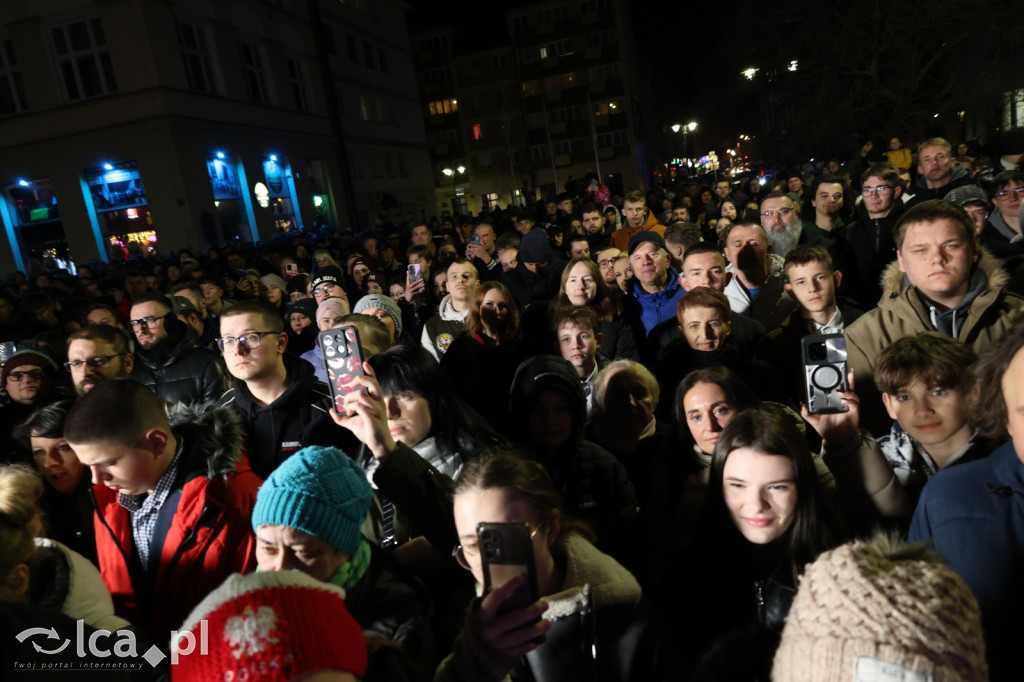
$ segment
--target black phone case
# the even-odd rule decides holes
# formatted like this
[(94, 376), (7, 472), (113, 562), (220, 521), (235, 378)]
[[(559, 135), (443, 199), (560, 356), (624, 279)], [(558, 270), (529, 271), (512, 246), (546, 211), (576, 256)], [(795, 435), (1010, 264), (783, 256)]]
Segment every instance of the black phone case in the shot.
[(529, 525), (520, 523), (480, 523), (477, 527), (478, 542), (482, 561), (485, 593), (519, 574), (527, 574), (527, 582), (505, 601), (500, 608), (501, 613), (526, 607), (536, 602), (539, 597), (533, 549)]
[(344, 396), (354, 389), (346, 385), (357, 376), (365, 374), (363, 366), (363, 357), (357, 328), (353, 326), (339, 327), (321, 332), (318, 337), (323, 356), (324, 365), (328, 376), (328, 383), (335, 409), (340, 414), (345, 414), (344, 403)]

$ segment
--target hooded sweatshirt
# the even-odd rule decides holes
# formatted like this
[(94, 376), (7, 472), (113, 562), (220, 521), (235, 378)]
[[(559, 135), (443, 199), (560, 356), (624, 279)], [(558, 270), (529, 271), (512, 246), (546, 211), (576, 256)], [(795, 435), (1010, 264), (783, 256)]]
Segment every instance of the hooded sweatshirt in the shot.
[(333, 402), (327, 385), (317, 379), (310, 364), (286, 354), (282, 356), (286, 368), (288, 385), (284, 393), (271, 404), (263, 406), (257, 404), (244, 381), (236, 380), (234, 388), (224, 393), (220, 401), (220, 407), (229, 407), (239, 413), (246, 428), (245, 444), (253, 471), (264, 480), (273, 470), (298, 449), (312, 443), (311, 431), (316, 428), (319, 420), (326, 417)]

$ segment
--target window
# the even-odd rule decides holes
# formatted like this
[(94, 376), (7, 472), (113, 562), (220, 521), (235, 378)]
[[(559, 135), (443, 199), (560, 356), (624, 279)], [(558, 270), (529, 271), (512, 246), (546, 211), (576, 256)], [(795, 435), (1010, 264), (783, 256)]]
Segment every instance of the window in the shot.
[(626, 130), (622, 130), (612, 132), (599, 134), (596, 138), (596, 143), (599, 148), (618, 146), (625, 146), (629, 144), (628, 134)]
[(447, 99), (428, 103), (428, 110), (431, 115), (440, 115), (458, 112), (458, 104), (456, 98)]
[(367, 122), (371, 121), (376, 107), (375, 108), (374, 97), (365, 94), (360, 96), (360, 106), (361, 120)]
[(5, 116), (27, 110), (21, 75), (18, 69), (11, 38), (0, 39), (0, 116)]
[(541, 57), (537, 48), (528, 48), (519, 50), (518, 54), (520, 63), (527, 64), (537, 62)]
[(545, 9), (538, 12), (537, 17), (539, 23), (546, 23), (561, 20), (563, 16), (563, 8), (561, 5)]
[(531, 159), (534, 161), (543, 161), (550, 158), (550, 147), (545, 144), (543, 145), (533, 145), (530, 149)]
[(306, 94), (306, 87), (303, 75), (302, 66), (298, 59), (294, 57), (287, 57), (287, 64), (290, 82), (295, 102), (296, 111), (304, 112), (309, 112)]
[(447, 82), (452, 80), (452, 72), (451, 67), (446, 66), (427, 70), (423, 75), (424, 82)]
[(538, 94), (538, 80), (533, 80), (522, 83), (522, 92), (523, 96), (533, 96)]
[(458, 144), (459, 140), (458, 130), (453, 129), (442, 131), (434, 134), (433, 139), (434, 144)]
[(368, 68), (373, 69), (375, 68), (374, 56), (374, 52), (372, 47), (370, 43), (364, 41), (363, 44), (364, 52), (365, 64)]
[(520, 161), (520, 152), (517, 150), (511, 150), (509, 157), (510, 164), (515, 165), (519, 165)]
[(67, 100), (73, 101), (118, 92), (113, 69), (101, 22), (98, 16), (55, 26), (50, 29)]
[(576, 72), (570, 72), (562, 75), (548, 77), (544, 79), (545, 89), (549, 91), (552, 90), (573, 88), (578, 83)]
[(181, 47), (190, 89), (204, 93), (213, 93), (212, 66), (206, 28), (181, 20), (177, 21), (179, 43)]
[(1003, 93), (1003, 107), (1002, 118), (1004, 130), (1024, 125), (1024, 90), (1015, 90)]
[(478, 123), (472, 125), (472, 134), (474, 140), (480, 140), (482, 137), (482, 124)]
[(617, 41), (617, 35), (615, 31), (611, 29), (587, 34), (584, 39), (586, 48), (590, 48), (605, 45), (614, 45)]
[(378, 49), (378, 61), (381, 72), (386, 75), (390, 74), (388, 63), (384, 49), (382, 47)]
[(580, 5), (581, 13), (590, 13), (610, 9), (610, 0), (581, 0)]
[(588, 73), (590, 83), (601, 82), (606, 80), (619, 78), (620, 74), (618, 62), (591, 68)]
[(384, 165), (385, 173), (387, 177), (393, 177), (395, 176), (391, 152), (384, 152)]
[(346, 34), (346, 40), (349, 58), (352, 63), (360, 64), (358, 48), (354, 37), (350, 34)]
[(608, 100), (604, 100), (594, 103), (594, 115), (599, 117), (621, 112), (622, 110), (619, 99), (612, 99)]
[(563, 108), (555, 109), (553, 113), (553, 120), (557, 122), (569, 122), (578, 120), (579, 116), (579, 111), (578, 107), (565, 107)]
[(373, 178), (378, 178), (382, 177), (381, 170), (381, 154), (375, 150), (370, 150), (370, 176)]
[(523, 189), (516, 188), (512, 190), (512, 195), (513, 205), (517, 207), (525, 207), (527, 203), (526, 197)]
[(525, 31), (528, 25), (528, 20), (526, 15), (520, 15), (512, 17), (513, 28), (516, 32)]
[(534, 113), (530, 113), (526, 115), (526, 125), (527, 129), (533, 129), (547, 127), (547, 119), (544, 112), (536, 112)]
[(448, 43), (446, 35), (436, 35), (424, 38), (420, 40), (419, 45), (421, 51), (438, 50), (436, 49), (447, 48)]
[(486, 210), (491, 211), (495, 211), (498, 207), (498, 193), (486, 193), (482, 195), (483, 202), (486, 207)]
[(238, 40), (242, 57), (243, 74), (248, 94), (250, 100), (257, 103), (267, 103), (267, 89), (259, 47), (245, 40)]
[(482, 171), (489, 170), (493, 167), (493, 162), (491, 154), (482, 154), (478, 156), (477, 161), (478, 170)]
[(556, 155), (575, 154), (582, 153), (585, 148), (584, 140), (581, 138), (573, 138), (575, 139), (558, 141), (553, 143), (554, 151)]

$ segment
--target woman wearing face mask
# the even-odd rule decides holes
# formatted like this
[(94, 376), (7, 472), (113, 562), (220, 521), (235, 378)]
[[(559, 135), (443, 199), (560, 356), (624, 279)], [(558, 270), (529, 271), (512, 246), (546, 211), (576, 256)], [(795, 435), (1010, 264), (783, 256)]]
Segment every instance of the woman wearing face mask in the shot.
[(493, 425), (508, 426), (508, 394), (516, 368), (530, 353), (519, 327), (519, 311), (508, 289), (501, 282), (489, 281), (480, 284), (475, 291), (467, 318), (465, 332), (455, 339), (443, 357), (441, 365), (464, 400), (471, 404)]
[(477, 536), (477, 524), (487, 522), (526, 524), (530, 530), (539, 600), (528, 607), (502, 612), (502, 603), (526, 582), (521, 576), (500, 584), (472, 603), (461, 635), (457, 638), (451, 655), (443, 661), (434, 678), (437, 682), (508, 679), (541, 682), (568, 680), (668, 680), (674, 671), (659, 622), (653, 618), (636, 580), (625, 568), (590, 544), (583, 528), (567, 519), (562, 513), (560, 498), (544, 468), (521, 453), (486, 454), (466, 465), (456, 485), (454, 507), (459, 543), (454, 553), (462, 566), (473, 573), (478, 585), (484, 585), (484, 572)]
[(598, 315), (598, 325), (595, 331), (604, 337), (598, 351), (609, 360), (627, 359), (632, 360), (639, 360), (639, 351), (633, 331), (625, 321), (620, 297), (615, 295), (604, 280), (596, 263), (587, 258), (577, 257), (570, 260), (563, 271), (559, 291), (552, 305), (552, 315), (565, 308), (572, 306), (590, 306)]

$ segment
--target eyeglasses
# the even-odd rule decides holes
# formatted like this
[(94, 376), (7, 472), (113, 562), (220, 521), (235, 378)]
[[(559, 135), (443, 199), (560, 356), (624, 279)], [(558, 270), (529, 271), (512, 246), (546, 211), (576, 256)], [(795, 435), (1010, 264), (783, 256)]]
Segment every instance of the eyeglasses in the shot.
[(22, 371), (12, 371), (8, 374), (8, 378), (16, 382), (22, 382), (27, 378), (36, 381), (40, 381), (43, 375), (43, 371), (39, 369), (34, 370)]
[(85, 365), (93, 369), (101, 368), (107, 365), (112, 358), (119, 357), (123, 357), (127, 353), (120, 353), (109, 355), (99, 355), (87, 358), (84, 360), (69, 361), (62, 364), (70, 371), (81, 367)]
[(606, 259), (597, 262), (600, 268), (608, 268), (613, 266), (616, 260), (617, 259)]
[(340, 287), (340, 285), (333, 283), (327, 283), (312, 289), (311, 293), (314, 297), (320, 295), (328, 295), (333, 287)]
[(1019, 198), (1024, 192), (1024, 187), (1018, 187), (996, 192), (994, 196), (1000, 198), (1004, 198), (1009, 195), (1012, 194)]
[[(452, 552), (452, 556), (455, 558), (459, 565), (468, 570), (473, 570), (469, 560), (477, 561), (479, 554), (479, 546), (474, 542), (465, 546), (461, 543), (457, 544)], [(540, 523), (531, 532), (529, 536), (531, 540), (539, 533), (544, 524)]]
[(130, 323), (133, 329), (154, 327), (157, 321), (162, 321), (167, 315), (161, 316), (148, 316), (143, 318), (131, 320)]
[(220, 337), (216, 339), (218, 347), (223, 351), (233, 349), (237, 342), (243, 350), (250, 351), (255, 349), (260, 346), (262, 335), (277, 334), (280, 332), (268, 331), (247, 333), (237, 337)]
[(762, 212), (762, 216), (767, 218), (771, 218), (777, 214), (781, 218), (785, 217), (795, 210), (792, 208), (781, 208), (776, 210), (766, 210)]
[(863, 187), (861, 191), (863, 196), (869, 197), (873, 194), (880, 196), (887, 194), (892, 191), (893, 188), (889, 186), (878, 186), (876, 187)]

